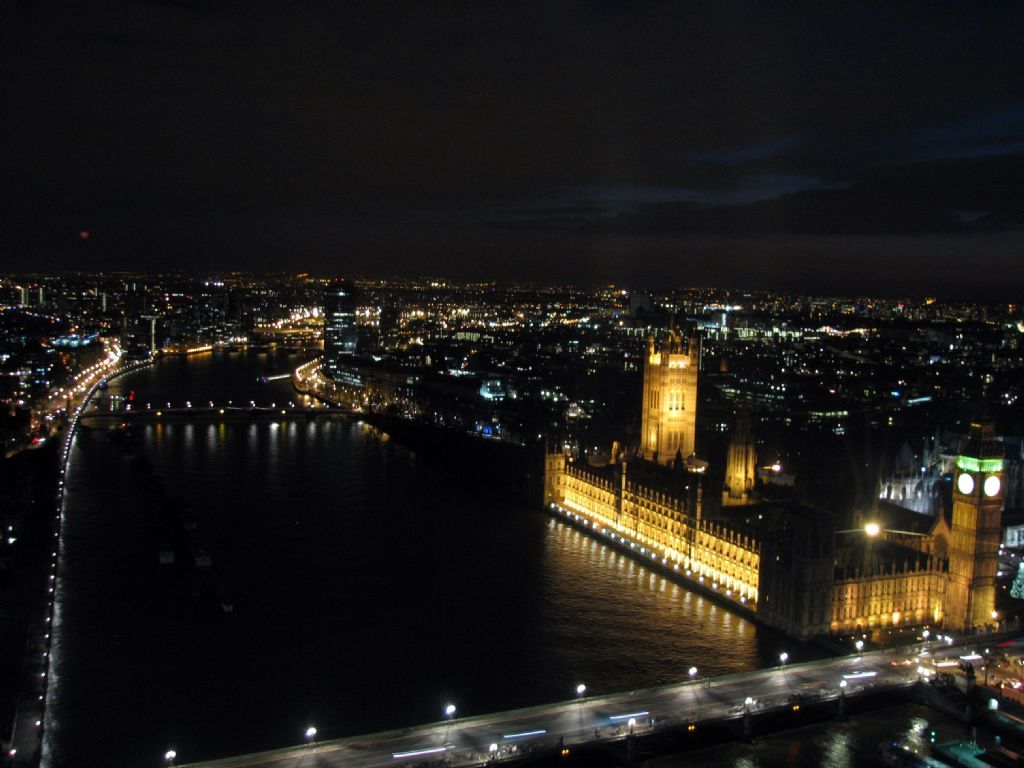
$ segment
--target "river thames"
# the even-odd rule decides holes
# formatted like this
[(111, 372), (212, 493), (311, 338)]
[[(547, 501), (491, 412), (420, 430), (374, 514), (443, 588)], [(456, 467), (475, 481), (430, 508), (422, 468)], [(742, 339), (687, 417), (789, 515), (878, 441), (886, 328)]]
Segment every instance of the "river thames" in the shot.
[[(185, 762), (299, 743), (309, 723), (326, 739), (438, 720), (450, 701), (466, 716), (570, 698), (581, 681), (594, 693), (628, 690), (681, 680), (693, 664), (708, 676), (769, 665), (786, 648), (797, 661), (808, 653), (503, 492), (484, 478), (459, 473), (459, 456), (420, 457), (354, 417), (298, 416), (225, 423), (207, 419), (140, 424), (132, 436), (110, 434), (111, 424), (97, 420), (74, 440), (67, 477), (58, 606), (45, 747), (47, 765), (153, 766), (171, 746)], [(98, 405), (106, 409), (111, 396), (130, 397), (135, 409), (185, 405), (303, 403), (286, 378), (259, 384), (259, 377), (287, 372), (305, 359), (297, 354), (249, 351), (170, 359), (113, 381)]]

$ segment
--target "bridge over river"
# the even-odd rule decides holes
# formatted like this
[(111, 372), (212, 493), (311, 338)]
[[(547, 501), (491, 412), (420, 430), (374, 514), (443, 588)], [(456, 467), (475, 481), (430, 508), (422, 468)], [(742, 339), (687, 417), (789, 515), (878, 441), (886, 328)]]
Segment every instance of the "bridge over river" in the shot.
[(320, 742), (312, 734), (307, 745), (192, 764), (190, 768), (258, 768), (312, 766), (412, 766), (428, 764), (468, 765), (515, 760), (528, 754), (565, 750), (607, 748), (627, 756), (636, 741), (672, 736), (677, 742), (713, 726), (731, 728), (737, 737), (749, 735), (758, 721), (790, 717), (801, 710), (816, 708), (841, 716), (849, 700), (874, 694), (909, 693), (913, 686), (949, 666), (954, 668), (969, 651), (940, 641), (906, 648), (795, 664), (713, 678), (702, 678), (692, 669), (690, 678), (679, 684), (604, 696), (585, 696), (553, 704), (486, 715), (451, 719), (406, 729)]
[(333, 414), (350, 414), (354, 413), (351, 409), (320, 403), (308, 405), (297, 405), (289, 403), (253, 404), (234, 405), (188, 405), (182, 404), (159, 408), (153, 407), (135, 410), (93, 410), (82, 413), (79, 418), (80, 423), (87, 425), (94, 422), (152, 422), (162, 420), (246, 419), (256, 417), (284, 417), (315, 416)]

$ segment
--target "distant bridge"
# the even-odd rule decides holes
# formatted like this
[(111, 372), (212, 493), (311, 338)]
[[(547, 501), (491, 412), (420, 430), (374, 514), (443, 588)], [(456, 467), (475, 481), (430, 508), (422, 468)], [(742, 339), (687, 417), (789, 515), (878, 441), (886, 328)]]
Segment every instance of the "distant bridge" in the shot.
[(121, 422), (153, 422), (163, 420), (211, 420), (226, 419), (235, 420), (259, 417), (310, 417), (341, 414), (353, 414), (358, 413), (348, 408), (322, 404), (303, 406), (270, 404), (270, 405), (178, 406), (132, 410), (121, 410), (107, 411), (95, 410), (82, 413), (79, 421), (103, 420)]
[[(956, 666), (958, 655), (966, 652), (941, 642), (906, 648), (776, 667), (714, 678), (701, 678), (695, 668), (684, 683), (604, 696), (585, 696), (554, 704), (466, 718), (458, 718), (395, 731), (317, 742), (315, 729), (309, 731), (305, 745), (187, 765), (191, 768), (292, 768), (303, 766), (341, 766), (362, 768), (434, 765), (469, 766), (513, 761), (528, 755), (556, 754), (577, 750), (610, 750), (628, 761), (639, 743), (645, 750), (683, 751), (712, 729), (727, 729), (734, 739), (800, 725), (805, 715), (843, 716), (848, 701), (878, 695), (911, 694), (917, 684), (937, 673), (935, 667)], [(183, 744), (176, 748), (178, 758), (188, 757)]]

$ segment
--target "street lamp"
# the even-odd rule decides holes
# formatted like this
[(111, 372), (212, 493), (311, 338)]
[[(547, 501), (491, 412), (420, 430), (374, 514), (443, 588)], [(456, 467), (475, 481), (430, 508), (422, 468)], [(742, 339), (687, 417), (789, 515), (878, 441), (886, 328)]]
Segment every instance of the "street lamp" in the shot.
[[(688, 674), (692, 685), (698, 673), (698, 670), (696, 666), (691, 666), (688, 670)], [(696, 719), (697, 715), (697, 711), (699, 708), (699, 700), (697, 694), (697, 689), (693, 689), (694, 705), (694, 718)]]
[(173, 766), (177, 755), (175, 749), (170, 749), (165, 752), (164, 759), (165, 763), (170, 766)]
[(630, 717), (627, 723), (629, 727), (631, 736), (633, 734), (636, 724), (636, 718)]
[(446, 744), (449, 740), (450, 726), (456, 712), (456, 705), (449, 703), (444, 707), (444, 712), (446, 719), (445, 740)]
[(782, 652), (779, 657), (780, 663), (783, 667), (788, 660), (789, 656), (787, 652)]
[(307, 741), (311, 743), (315, 743), (317, 734), (317, 728), (311, 724), (305, 731), (305, 737)]
[(576, 686), (576, 694), (577, 698), (583, 697), (585, 693), (587, 688), (585, 684), (581, 683)]
[(855, 647), (858, 653), (859, 653), (863, 650), (864, 644), (863, 640), (858, 639), (855, 643)]
[(750, 708), (754, 704), (754, 699), (749, 696), (745, 698), (744, 704), (745, 712), (749, 714)]

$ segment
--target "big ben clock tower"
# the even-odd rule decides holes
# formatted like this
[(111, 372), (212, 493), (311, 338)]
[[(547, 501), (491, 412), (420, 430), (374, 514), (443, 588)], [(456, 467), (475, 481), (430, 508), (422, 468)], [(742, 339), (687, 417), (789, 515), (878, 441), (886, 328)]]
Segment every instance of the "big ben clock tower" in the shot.
[(992, 424), (971, 423), (969, 441), (962, 454), (957, 457), (954, 473), (952, 528), (949, 561), (950, 582), (946, 610), (946, 627), (967, 631), (993, 623), (994, 618), (1004, 474), (1002, 446), (996, 441)]

